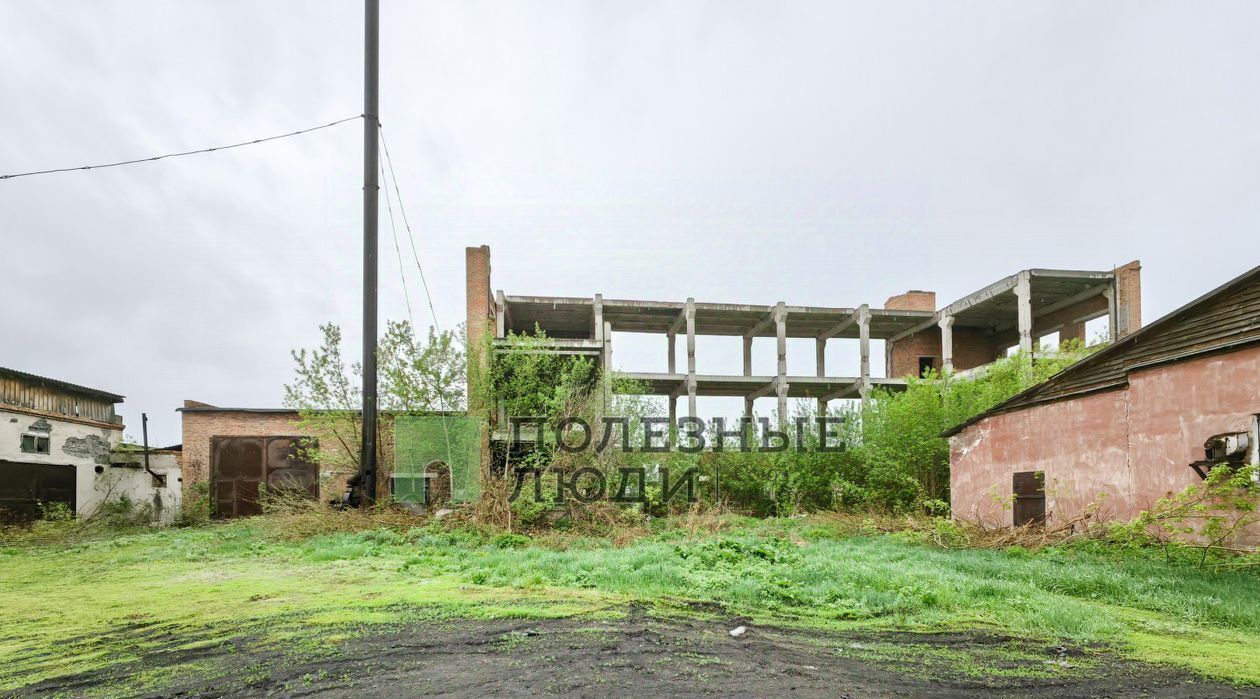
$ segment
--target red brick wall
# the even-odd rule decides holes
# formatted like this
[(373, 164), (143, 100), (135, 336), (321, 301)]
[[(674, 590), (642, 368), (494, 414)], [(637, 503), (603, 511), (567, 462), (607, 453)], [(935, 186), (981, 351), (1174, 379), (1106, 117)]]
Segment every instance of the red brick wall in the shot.
[[(322, 448), (336, 448), (336, 437), (299, 426), (300, 416), (296, 411), (259, 413), (240, 410), (210, 412), (183, 412), (182, 480), (185, 488), (197, 483), (207, 483), (211, 457), (211, 438), (219, 436), (300, 436), (317, 438)], [(382, 498), (389, 493), (393, 459), (393, 422), (390, 415), (382, 414), (380, 419), (378, 445), (380, 453), (380, 463), (377, 496)], [(347, 479), (352, 475), (348, 467), (336, 467), (320, 464), (321, 499), (332, 499), (345, 491)], [(214, 407), (207, 404), (185, 400), (185, 407)]]
[[(920, 356), (934, 356), (934, 368), (941, 369), (941, 342), (939, 328), (930, 328), (915, 335), (889, 345), (886, 354), (886, 376), (893, 378), (918, 375), (918, 360)], [(885, 309), (927, 311), (932, 312), (936, 310), (936, 292), (917, 290), (910, 290), (903, 294), (888, 298), (884, 305)]]
[[(888, 355), (887, 376), (895, 378), (918, 375), (918, 360), (920, 356), (933, 356), (933, 367), (938, 370), (943, 369), (943, 362), (940, 331), (938, 327), (933, 327), (894, 343)], [(990, 363), (997, 358), (1005, 346), (1000, 346), (993, 336), (984, 330), (954, 326), (953, 331), (953, 367), (956, 372)]]
[(1164, 497), (1199, 481), (1188, 463), (1202, 458), (1203, 441), (1214, 434), (1249, 430), (1252, 416), (1260, 412), (1260, 346), (1134, 372), (1125, 388), (994, 416), (971, 426), (951, 439), (951, 497), (956, 518), (1011, 524), (1011, 511), (1002, 509), (991, 493), (1009, 497), (1013, 472), (1044, 470), (1047, 484), (1047, 511), (1058, 522), (1071, 518), (1105, 492), (1103, 516), (1127, 519)]
[[(919, 375), (918, 364), (920, 355), (933, 357), (933, 367), (939, 370), (941, 366), (941, 340), (939, 328), (933, 327), (889, 345), (886, 375), (891, 378), (900, 378)], [(958, 340), (954, 342), (957, 353)]]
[(1000, 348), (988, 332), (973, 328), (961, 328), (956, 325), (953, 329), (953, 367), (955, 371), (962, 371), (993, 362), (998, 358), (1004, 348)]

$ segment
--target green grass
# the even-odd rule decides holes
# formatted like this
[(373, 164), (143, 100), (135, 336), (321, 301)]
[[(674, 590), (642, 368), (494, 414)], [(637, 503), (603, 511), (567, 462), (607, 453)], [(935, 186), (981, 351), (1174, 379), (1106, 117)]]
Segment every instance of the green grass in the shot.
[[(1081, 550), (1049, 548), (1040, 552), (931, 549), (893, 535), (843, 537), (810, 519), (761, 521), (736, 519), (730, 531), (694, 538), (669, 527), (622, 549), (598, 539), (565, 538), (563, 550), (475, 532), (422, 529), (327, 535), (296, 542), (276, 540), (259, 520), (117, 537), (69, 546), (0, 548), (0, 598), (11, 600), (0, 636), (0, 692), (62, 675), (119, 667), (157, 653), (209, 645), (319, 653), (374, 627), (427, 618), (533, 618), (620, 614), (631, 601), (645, 604), (660, 614), (691, 613), (694, 603), (714, 603), (763, 623), (820, 628), (923, 631), (983, 629), (1028, 639), (1108, 644), (1138, 659), (1184, 666), (1211, 677), (1260, 685), (1260, 578), (1247, 572), (1215, 573), (1133, 557), (1111, 557)], [(142, 672), (129, 679), (135, 687), (156, 680)], [(212, 671), (190, 660), (188, 673)]]

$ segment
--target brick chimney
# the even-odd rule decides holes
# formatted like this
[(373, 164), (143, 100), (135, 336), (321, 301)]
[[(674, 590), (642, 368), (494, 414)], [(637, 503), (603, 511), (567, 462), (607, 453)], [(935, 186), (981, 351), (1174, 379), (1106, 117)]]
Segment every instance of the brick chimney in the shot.
[(466, 247), (466, 331), (468, 340), (467, 359), (469, 378), (469, 411), (473, 414), (483, 411), (485, 406), (473, 404), (480, 402), (480, 398), (473, 395), (474, 375), (480, 368), (483, 375), (489, 368), (489, 360), (483, 340), (490, 329), (490, 322), (492, 310), (490, 249), (488, 245), (482, 245), (478, 247)]
[(1142, 325), (1141, 310), (1141, 285), (1140, 276), (1141, 266), (1140, 261), (1135, 260), (1114, 270), (1115, 277), (1117, 318), (1115, 319), (1117, 331), (1117, 339), (1137, 331)]
[(898, 310), (906, 310), (936, 312), (936, 295), (934, 291), (910, 290), (905, 293), (888, 298), (884, 305), (885, 309)]

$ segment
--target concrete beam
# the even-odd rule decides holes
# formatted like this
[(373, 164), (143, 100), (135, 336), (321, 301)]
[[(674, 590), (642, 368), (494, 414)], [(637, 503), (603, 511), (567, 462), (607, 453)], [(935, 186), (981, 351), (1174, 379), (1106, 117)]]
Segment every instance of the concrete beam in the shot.
[(1114, 278), (1114, 272), (1107, 271), (1072, 270), (1035, 268), (1026, 271), (1032, 276), (1037, 276), (1062, 279), (1090, 279), (1105, 280)]
[(819, 334), (817, 338), (824, 340), (836, 336), (858, 322), (858, 318), (862, 308), (869, 308), (864, 304), (846, 319), (841, 321), (835, 325)]
[(745, 400), (751, 401), (770, 395), (771, 393), (775, 393), (781, 380), (777, 377), (768, 383), (745, 396)]
[[(1035, 309), (1033, 315), (1034, 319), (1039, 318), (1071, 306), (1081, 303), (1099, 295), (1105, 295), (1110, 284), (1102, 284), (1088, 289), (1075, 295)], [(997, 326), (992, 330), (996, 335), (1017, 327), (1017, 322)], [(1100, 312), (1090, 316), (1090, 319), (1107, 314)]]
[(778, 304), (763, 316), (754, 326), (744, 333), (744, 339), (752, 338), (757, 336), (772, 324), (776, 322), (777, 314), (781, 312), (785, 309), (785, 302), (778, 302)]
[(932, 327), (945, 315), (957, 315), (962, 311), (1005, 292), (1014, 289), (1021, 277), (1027, 280), (1030, 276), (1029, 270), (1004, 278), (952, 303), (941, 309), (931, 318), (889, 338), (887, 342), (891, 344), (916, 334)]
[(672, 335), (677, 333), (683, 326), (686, 321), (688, 305), (694, 309), (694, 300), (689, 298), (688, 303), (680, 310), (678, 315), (667, 330), (667, 334)]
[(1104, 309), (1083, 315), (1072, 320), (1072, 324), (1082, 324), (1101, 317), (1108, 315), (1108, 311)]
[(856, 381), (848, 385), (841, 387), (831, 392), (819, 397), (818, 401), (824, 405), (828, 402), (832, 400), (852, 397), (856, 395), (860, 392), (860, 381)]

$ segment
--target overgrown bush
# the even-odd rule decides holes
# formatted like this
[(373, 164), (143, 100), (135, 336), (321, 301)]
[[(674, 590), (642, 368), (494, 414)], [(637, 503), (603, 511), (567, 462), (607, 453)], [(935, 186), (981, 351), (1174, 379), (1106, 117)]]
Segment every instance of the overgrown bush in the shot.
[[(643, 452), (641, 419), (664, 412), (659, 399), (630, 395), (634, 387), (619, 385), (606, 396), (599, 370), (590, 358), (542, 351), (550, 340), (538, 329), (532, 334), (510, 334), (493, 354), (484, 395), (509, 416), (544, 417), (543, 448), (509, 452), (506, 478), (516, 469), (540, 470), (547, 481), (539, 500), (528, 486), (509, 507), (506, 498), (511, 486), (490, 484), (482, 490), (492, 495), (486, 520), (506, 526), (566, 525), (578, 517), (589, 519), (593, 506), (562, 497), (556, 502), (556, 474), (593, 466), (604, 474), (611, 490), (624, 467), (647, 469), (646, 504), (634, 510), (656, 516), (685, 511), (688, 503), (664, 502), (660, 475), (667, 469), (674, 478), (696, 468), (698, 499), (709, 507), (726, 507), (757, 516), (784, 516), (805, 512), (840, 509), (873, 510), (941, 515), (948, 513), (949, 452), (942, 432), (1051, 376), (1094, 350), (1067, 340), (1053, 357), (1033, 360), (1021, 353), (993, 362), (982, 375), (966, 378), (932, 371), (910, 380), (904, 391), (875, 390), (870, 401), (835, 406), (828, 412), (842, 424), (830, 427), (843, 447), (842, 451), (821, 451), (814, 407), (801, 400), (787, 422), (804, 426), (804, 450), (755, 443), (761, 434), (757, 424), (750, 430), (747, 450), (741, 449), (737, 436), (720, 437), (711, 421), (706, 438), (708, 449), (700, 454)], [(582, 417), (599, 438), (604, 416), (624, 417), (631, 427), (632, 451), (587, 449), (576, 454), (556, 450), (552, 430), (563, 417)]]
[(152, 507), (146, 503), (138, 503), (124, 495), (105, 499), (91, 514), (79, 516), (65, 503), (39, 503), (40, 516), (34, 521), (17, 523), (0, 526), (0, 545), (57, 544), (72, 543), (147, 529), (152, 525)]
[(1027, 354), (1019, 353), (993, 363), (979, 377), (965, 378), (929, 370), (920, 378), (911, 378), (903, 392), (876, 390), (872, 400), (852, 414), (859, 426), (849, 455), (857, 467), (846, 482), (851, 490), (851, 497), (861, 505), (901, 510), (940, 510), (939, 503), (948, 502), (949, 466), (949, 449), (947, 440), (939, 436), (942, 432), (1041, 382), (1092, 352), (1096, 347), (1085, 348), (1078, 340), (1064, 341), (1055, 357), (1033, 361)]
[(194, 526), (208, 522), (211, 516), (211, 507), (208, 482), (199, 482), (184, 485), (184, 490), (180, 510), (175, 523), (180, 526)]
[(1198, 566), (1233, 561), (1239, 554), (1250, 555), (1252, 550), (1239, 544), (1250, 526), (1260, 521), (1260, 486), (1256, 479), (1260, 466), (1233, 467), (1220, 465), (1213, 468), (1202, 483), (1192, 485), (1180, 492), (1158, 500), (1155, 505), (1126, 523), (1105, 523), (1101, 525), (1102, 539), (1114, 547), (1133, 549), (1157, 549), (1168, 561), (1191, 562)]

